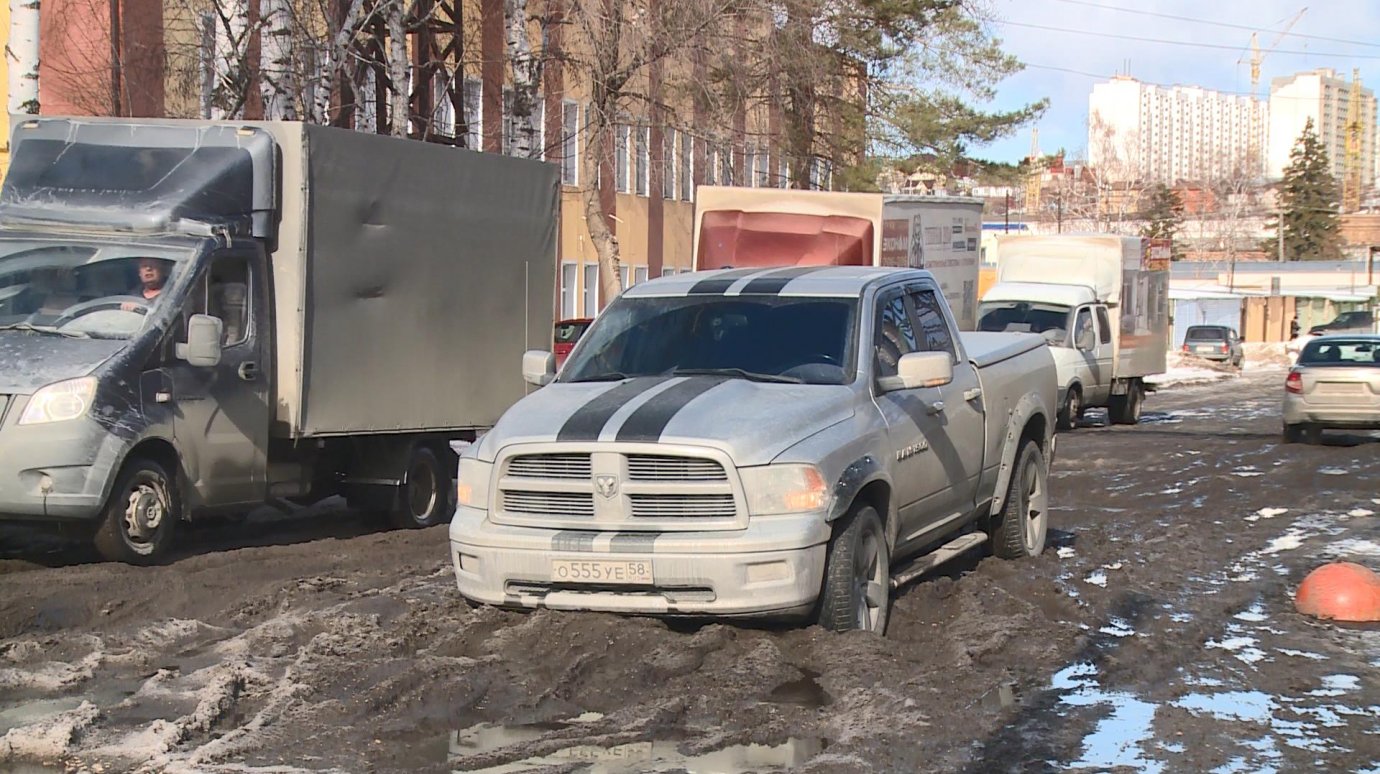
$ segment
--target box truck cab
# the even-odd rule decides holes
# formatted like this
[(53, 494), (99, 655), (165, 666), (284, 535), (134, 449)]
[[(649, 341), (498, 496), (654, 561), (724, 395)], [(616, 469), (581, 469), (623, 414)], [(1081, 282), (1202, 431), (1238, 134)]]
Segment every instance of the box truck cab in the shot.
[(1168, 256), (1162, 245), (1143, 238), (1108, 235), (1018, 235), (997, 237), (997, 281), (984, 295), (978, 310), (978, 331), (1040, 333), (1049, 342), (1057, 365), (1059, 385), (1059, 428), (1073, 430), (1086, 408), (1107, 407), (1110, 423), (1135, 425), (1139, 420), (1146, 387), (1143, 378), (1165, 371), (1168, 346)]
[[(489, 354), (517, 356), (532, 344), (550, 343), (557, 180), (541, 165), (296, 123), (227, 124), (203, 122), (46, 119), (25, 120), (14, 127), (11, 166), (0, 194), (0, 519), (64, 524), (90, 530), (102, 556), (145, 564), (166, 556), (178, 521), (272, 503), (307, 503), (335, 494), (389, 514), (398, 526), (417, 527), (446, 522), (453, 511), (453, 441), (470, 439), (527, 391), (521, 380), (471, 367)], [(489, 288), (469, 301), (456, 295), (468, 282)], [(448, 184), (455, 198), (442, 202), (427, 193)], [(488, 321), (484, 335), (458, 336)]]

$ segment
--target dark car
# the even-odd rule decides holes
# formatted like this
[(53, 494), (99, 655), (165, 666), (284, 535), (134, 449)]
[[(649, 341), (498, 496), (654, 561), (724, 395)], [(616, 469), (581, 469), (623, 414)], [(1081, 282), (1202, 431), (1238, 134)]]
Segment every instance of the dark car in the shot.
[(556, 367), (559, 369), (578, 341), (593, 321), (589, 318), (577, 318), (556, 322), (554, 330), (554, 352), (556, 360)]
[(1341, 312), (1333, 320), (1309, 329), (1309, 335), (1319, 335), (1341, 333), (1374, 333), (1374, 316), (1372, 312), (1367, 310)]
[(1182, 350), (1186, 353), (1210, 360), (1230, 363), (1232, 367), (1240, 367), (1244, 358), (1243, 350), (1239, 336), (1235, 330), (1227, 326), (1199, 325), (1189, 327), (1186, 332)]

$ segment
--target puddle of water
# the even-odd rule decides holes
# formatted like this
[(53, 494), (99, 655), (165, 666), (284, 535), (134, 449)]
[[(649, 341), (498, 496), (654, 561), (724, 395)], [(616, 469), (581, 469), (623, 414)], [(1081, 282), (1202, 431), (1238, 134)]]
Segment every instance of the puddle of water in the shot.
[(1082, 707), (1104, 705), (1110, 706), (1110, 714), (1099, 721), (1092, 732), (1083, 739), (1083, 751), (1080, 760), (1069, 764), (1069, 768), (1095, 767), (1100, 768), (1130, 767), (1153, 774), (1163, 770), (1163, 763), (1146, 758), (1142, 745), (1152, 737), (1152, 725), (1157, 707), (1151, 703), (1142, 701), (1127, 693), (1104, 691), (1098, 685), (1096, 667), (1089, 663), (1079, 663), (1060, 671), (1052, 678), (1052, 688), (1065, 692), (1060, 701), (1065, 705)]
[(1213, 694), (1201, 693), (1190, 694), (1174, 702), (1173, 705), (1192, 712), (1209, 714), (1221, 720), (1265, 723), (1269, 721), (1276, 706), (1272, 697), (1259, 691), (1231, 691)]

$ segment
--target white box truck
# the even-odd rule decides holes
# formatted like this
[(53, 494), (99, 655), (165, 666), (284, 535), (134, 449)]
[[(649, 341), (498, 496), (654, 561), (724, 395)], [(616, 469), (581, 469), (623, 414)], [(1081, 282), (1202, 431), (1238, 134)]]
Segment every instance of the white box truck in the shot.
[(1144, 378), (1165, 371), (1169, 339), (1169, 251), (1166, 241), (1113, 235), (1069, 235), (1004, 235), (997, 238), (997, 282), (984, 295), (978, 309), (978, 331), (1039, 332), (1049, 341), (1058, 367), (1060, 409), (1058, 423), (1061, 430), (1073, 430), (1086, 408), (1106, 407), (1111, 424), (1134, 424), (1139, 421), (1145, 390)]
[(983, 200), (973, 198), (703, 186), (697, 189), (692, 251), (695, 270), (770, 267), (795, 268), (828, 265), (907, 267), (927, 270), (935, 277), (961, 331), (975, 330)]

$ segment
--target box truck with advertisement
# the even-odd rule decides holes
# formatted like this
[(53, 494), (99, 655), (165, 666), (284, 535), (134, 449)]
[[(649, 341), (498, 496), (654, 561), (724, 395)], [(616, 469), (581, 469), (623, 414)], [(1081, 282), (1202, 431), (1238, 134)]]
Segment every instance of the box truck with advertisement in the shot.
[(978, 331), (1041, 333), (1051, 345), (1059, 373), (1059, 428), (1072, 430), (1087, 408), (1106, 407), (1111, 424), (1136, 424), (1139, 420), (1148, 376), (1165, 372), (1169, 340), (1169, 245), (1166, 240), (1100, 234), (1002, 235), (996, 239), (997, 282), (984, 295), (978, 309)]
[(786, 269), (831, 265), (876, 266), (923, 269), (933, 274), (962, 331), (974, 330), (976, 315), (982, 200), (974, 198), (701, 186), (696, 191), (692, 252), (695, 270), (779, 267)]
[(0, 519), (63, 524), (87, 531), (105, 558), (147, 565), (166, 555), (179, 521), (270, 504), (304, 504), (341, 494), (353, 505), (387, 513), (400, 528), (446, 523), (454, 510), (455, 441), (472, 439), (530, 390), (516, 370), (492, 366), (552, 343), (559, 173), (542, 163), (301, 123), (49, 118), (22, 119), (13, 129), (11, 166), (0, 193)]

